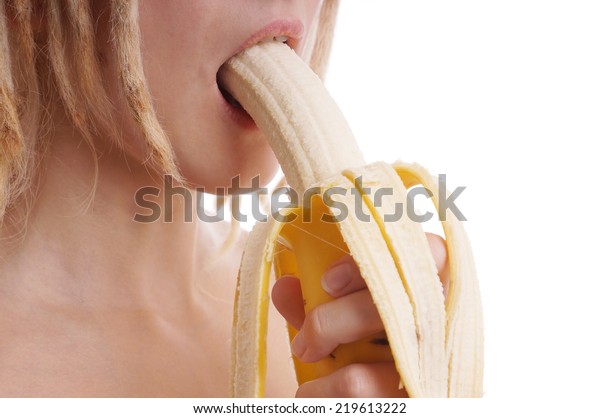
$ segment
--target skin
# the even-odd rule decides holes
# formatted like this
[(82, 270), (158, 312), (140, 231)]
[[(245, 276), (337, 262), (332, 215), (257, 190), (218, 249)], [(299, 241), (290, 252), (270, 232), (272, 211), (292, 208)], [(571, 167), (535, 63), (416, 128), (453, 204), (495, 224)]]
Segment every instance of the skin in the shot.
[[(228, 395), (229, 348), (235, 280), (245, 237), (215, 263), (214, 259), (229, 227), (223, 223), (183, 222), (183, 199), (174, 199), (174, 222), (136, 223), (131, 218), (139, 209), (132, 198), (140, 187), (157, 184), (144, 165), (141, 140), (118, 92), (114, 57), (109, 43), (107, 13), (101, 13), (102, 2), (93, 3), (98, 20), (98, 40), (103, 58), (103, 74), (115, 108), (115, 122), (123, 136), (125, 153), (106, 146), (104, 138), (96, 137), (100, 173), (92, 202), (86, 203), (93, 179), (93, 157), (55, 102), (48, 105), (56, 128), (51, 130), (42, 183), (28, 222), (27, 235), (15, 244), (0, 239), (0, 396), (209, 397)], [(249, 36), (276, 18), (300, 18), (307, 34), (321, 0), (231, 0), (223, 3), (210, 0), (143, 0), (139, 9), (145, 71), (158, 116), (168, 134), (185, 179), (208, 190), (229, 186), (233, 176), (240, 174), (243, 182), (258, 174), (266, 183), (274, 174), (278, 165), (261, 133), (245, 130), (230, 122), (221, 105), (215, 83), (216, 71)], [(376, 396), (394, 395), (393, 386), (399, 377), (387, 364), (355, 367), (302, 386), (297, 395)], [(272, 311), (270, 345), (268, 396), (293, 396), (297, 388), (291, 371), (283, 318)], [(277, 282), (272, 299), (290, 322), (306, 330), (312, 314), (305, 318), (297, 308), (300, 296), (294, 277)], [(346, 310), (363, 310), (369, 302), (364, 292), (364, 283), (350, 268), (351, 285), (334, 295), (336, 316), (344, 319)], [(337, 344), (336, 339), (348, 340), (365, 331), (363, 327), (378, 328), (376, 314), (370, 323), (359, 324), (345, 336), (306, 335), (306, 361), (312, 361)], [(441, 267), (446, 257), (443, 242), (433, 237), (433, 251)], [(301, 38), (296, 49), (301, 54), (306, 46)], [(356, 385), (350, 377), (358, 377), (364, 384)], [(290, 303), (291, 311), (283, 308), (286, 298)], [(0, 229), (3, 239), (8, 232)]]
[[(350, 343), (383, 330), (383, 325), (356, 264), (349, 255), (332, 264), (322, 277), (322, 286), (335, 300), (319, 306), (305, 314), (300, 283), (297, 277), (287, 276), (279, 278), (275, 284), (272, 293), (272, 300), (278, 310), (294, 328), (300, 331), (291, 343), (292, 353), (304, 362), (315, 362), (329, 355), (339, 344)], [(399, 377), (392, 362), (386, 363), (350, 365), (322, 378), (303, 384), (296, 392), (296, 397), (407, 397), (405, 390), (399, 390)], [(446, 247), (442, 237), (428, 233), (428, 239), (445, 294), (448, 286), (447, 259)]]

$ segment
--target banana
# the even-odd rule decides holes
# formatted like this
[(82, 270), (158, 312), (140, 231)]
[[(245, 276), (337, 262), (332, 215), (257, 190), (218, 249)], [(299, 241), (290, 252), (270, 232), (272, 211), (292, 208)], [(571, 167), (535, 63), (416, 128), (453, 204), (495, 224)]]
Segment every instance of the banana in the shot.
[[(269, 281), (274, 267), (277, 276), (293, 274), (300, 278), (306, 313), (331, 299), (321, 287), (321, 277), (327, 266), (344, 255), (351, 254), (360, 269), (384, 324), (385, 332), (336, 348), (329, 357), (315, 363), (305, 364), (294, 358), (298, 384), (326, 375), (348, 364), (394, 361), (403, 386), (410, 397), (482, 397), (483, 354), (482, 309), (471, 249), (462, 225), (450, 211), (442, 222), (447, 242), (450, 273), (449, 291), (446, 300), (425, 235), (419, 224), (404, 216), (390, 222), (400, 204), (406, 208), (407, 188), (421, 184), (433, 193), (435, 205), (439, 205), (435, 179), (424, 168), (399, 162), (392, 165), (380, 162), (367, 165), (344, 117), (316, 74), (286, 45), (278, 42), (264, 42), (245, 50), (228, 61), (219, 73), (219, 80), (253, 118), (272, 146), (289, 184), (301, 196), (310, 190), (310, 199), (304, 199), (301, 206), (285, 208), (278, 218), (270, 216), (267, 222), (256, 224), (248, 239), (239, 270), (235, 304), (232, 352), (231, 394), (236, 397), (264, 396), (266, 365), (266, 337)], [(296, 330), (288, 326), (292, 339)]]

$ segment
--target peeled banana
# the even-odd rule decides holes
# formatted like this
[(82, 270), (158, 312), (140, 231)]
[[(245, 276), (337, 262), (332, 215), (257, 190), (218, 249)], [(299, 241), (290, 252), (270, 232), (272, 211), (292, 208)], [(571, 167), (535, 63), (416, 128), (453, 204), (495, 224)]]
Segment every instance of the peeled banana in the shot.
[[(421, 184), (433, 193), (434, 204), (439, 204), (436, 180), (420, 166), (398, 163), (392, 165), (380, 162), (367, 165), (346, 121), (319, 78), (287, 45), (277, 42), (263, 42), (243, 51), (228, 61), (219, 73), (220, 81), (253, 118), (272, 146), (289, 184), (301, 196), (310, 189), (312, 197), (297, 208), (289, 207), (279, 213), (286, 221), (270, 216), (267, 222), (256, 224), (249, 237), (240, 266), (234, 316), (231, 391), (234, 397), (264, 396), (266, 364), (266, 337), (269, 282), (273, 267), (277, 276), (292, 274), (300, 278), (306, 312), (331, 299), (321, 287), (321, 276), (329, 265), (346, 254), (351, 254), (364, 278), (385, 327), (385, 332), (354, 343), (340, 345), (328, 358), (307, 365), (294, 358), (298, 384), (322, 376), (351, 363), (394, 361), (404, 387), (410, 397), (482, 397), (483, 353), (482, 313), (478, 285), (469, 243), (462, 225), (450, 211), (442, 223), (447, 240), (450, 280), (446, 300), (423, 229), (408, 217), (386, 222), (407, 199), (407, 188)], [(289, 326), (291, 339), (296, 331)]]

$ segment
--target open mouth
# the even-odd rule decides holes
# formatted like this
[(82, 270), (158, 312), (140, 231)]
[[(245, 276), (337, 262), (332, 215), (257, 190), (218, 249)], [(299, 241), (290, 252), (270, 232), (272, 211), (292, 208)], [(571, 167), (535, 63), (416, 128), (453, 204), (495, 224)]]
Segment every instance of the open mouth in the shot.
[(222, 84), (221, 84), (219, 79), (217, 79), (217, 83), (219, 90), (221, 93), (224, 99), (232, 106), (237, 109), (240, 109), (245, 111), (240, 103), (234, 98), (232, 94), (227, 91)]
[[(222, 82), (219, 75), (221, 71), (219, 68), (216, 79), (217, 86), (227, 108), (227, 111), (236, 122), (246, 127), (257, 127), (251, 116), (246, 111), (241, 104), (227, 89)], [(282, 36), (270, 36), (262, 40), (261, 42), (272, 41), (282, 42), (283, 43), (288, 44), (288, 36)]]
[(219, 75), (220, 71), (217, 75), (217, 86), (222, 98), (221, 102), (222, 102), (225, 108), (225, 111), (236, 124), (244, 128), (251, 129), (257, 129), (256, 123), (250, 115), (246, 111), (238, 100), (229, 92), (221, 81)]

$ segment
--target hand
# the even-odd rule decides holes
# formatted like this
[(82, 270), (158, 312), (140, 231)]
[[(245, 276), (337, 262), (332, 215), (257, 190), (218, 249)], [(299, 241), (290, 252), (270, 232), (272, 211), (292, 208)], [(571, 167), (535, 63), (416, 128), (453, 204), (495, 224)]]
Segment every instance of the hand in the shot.
[[(383, 325), (363, 278), (351, 256), (346, 256), (334, 263), (322, 277), (322, 287), (335, 299), (317, 307), (305, 315), (299, 278), (285, 275), (277, 280), (272, 291), (272, 299), (275, 306), (283, 317), (299, 332), (292, 342), (292, 352), (300, 360), (306, 362), (315, 362), (329, 355), (339, 344), (350, 343), (383, 330)], [(400, 379), (393, 362), (387, 363), (359, 364), (348, 365), (328, 375), (301, 385), (296, 394), (297, 397), (407, 397), (406, 391), (398, 389)], [(447, 254), (444, 240), (437, 235), (426, 234), (446, 296), (448, 283)]]

